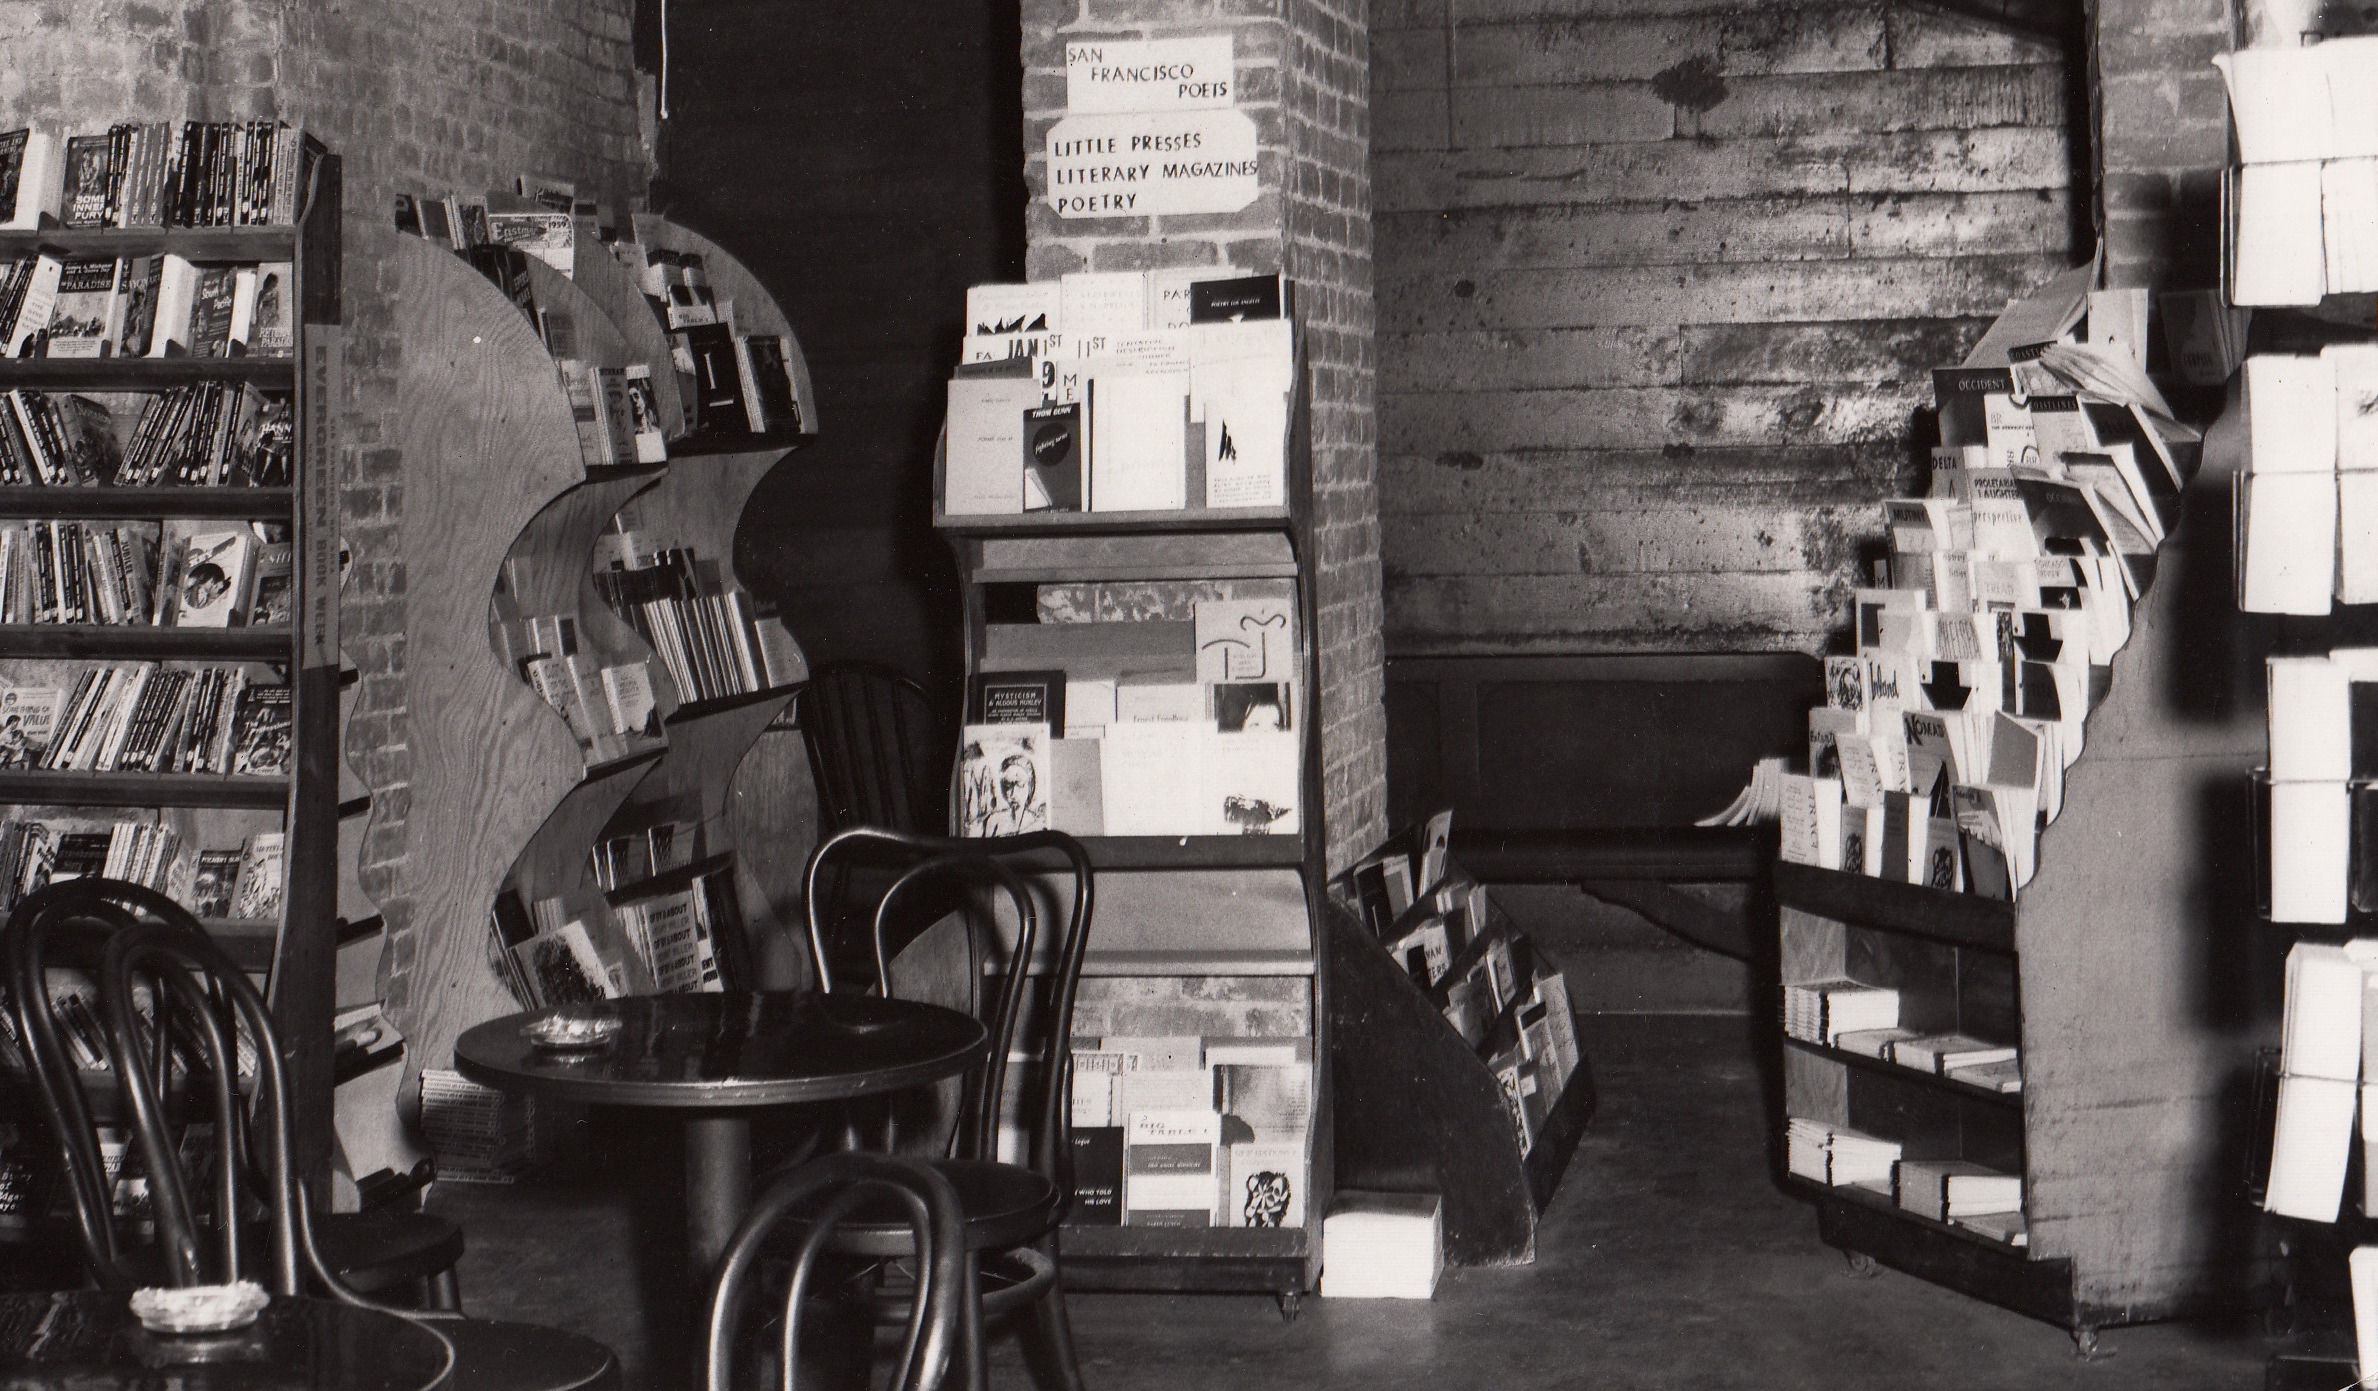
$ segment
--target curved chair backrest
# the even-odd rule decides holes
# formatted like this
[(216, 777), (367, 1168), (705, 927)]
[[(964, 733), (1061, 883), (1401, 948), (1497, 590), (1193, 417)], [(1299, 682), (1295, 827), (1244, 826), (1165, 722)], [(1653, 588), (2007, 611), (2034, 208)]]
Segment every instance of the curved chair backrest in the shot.
[(917, 833), (944, 829), (946, 754), (931, 698), (919, 683), (890, 667), (856, 661), (824, 664), (814, 669), (797, 699), (800, 725), (819, 791), (821, 831), (830, 832), (858, 825), (880, 825)]
[[(122, 881), (87, 876), (51, 885), (24, 898), (10, 914), (6, 928), (8, 1004), (27, 1060), (29, 1078), (59, 1152), (79, 1240), (90, 1275), (105, 1288), (128, 1288), (137, 1281), (123, 1267), (112, 1220), (113, 1197), (82, 1077), (63, 1041), (48, 984), (52, 965), (98, 970), (107, 941), (141, 923), (144, 912), (177, 936), (208, 944), (203, 928), (185, 909), (151, 888)], [(185, 1207), (158, 1212), (170, 1275), (187, 1274), (196, 1251)], [(120, 1081), (139, 1073), (162, 1085), (169, 1067), (167, 1036), (159, 1033), (146, 1048), (118, 1059), (112, 1046), (106, 1051)], [(238, 1146), (237, 1125), (218, 1135), (222, 1144)], [(213, 1005), (220, 1012), (225, 1000), (218, 994)]]
[[(830, 836), (813, 852), (804, 876), (804, 901), (809, 915), (811, 962), (821, 989), (836, 990), (818, 889), (822, 870), (870, 850), (897, 849), (913, 857), (979, 858), (1010, 865), (1021, 857), (1027, 869), (1046, 864), (1052, 852), (1062, 859), (1074, 882), (1066, 929), (1050, 959), (1047, 1026), (1040, 1031), (1043, 1086), (1040, 1109), (1032, 1134), (1031, 1167), (1057, 1181), (1061, 1188), (1070, 1188), (1070, 1037), (1079, 980), (1094, 912), (1095, 880), (1087, 853), (1078, 841), (1062, 832), (1040, 831), (1012, 837), (961, 839), (901, 832), (878, 827), (853, 827)], [(980, 1134), (989, 1136), (996, 1124), (999, 1094), (993, 1087), (978, 1093), (982, 1109), (992, 1114)], [(1027, 983), (1019, 975), (1002, 991), (1021, 1003)], [(1023, 972), (1031, 966), (1029, 952), (1017, 952), (1010, 971)], [(987, 1139), (978, 1157), (989, 1157), (993, 1149)], [(846, 980), (840, 988), (859, 988)]]
[(784, 1176), (758, 1195), (724, 1251), (713, 1284), (704, 1342), (705, 1391), (732, 1391), (732, 1368), (745, 1291), (762, 1256), (768, 1236), (788, 1214), (804, 1210), (805, 1234), (794, 1264), (783, 1313), (780, 1347), (782, 1391), (797, 1391), (799, 1313), (816, 1264), (839, 1223), (867, 1200), (889, 1193), (904, 1212), (917, 1247), (916, 1286), (895, 1384), (902, 1391), (929, 1391), (940, 1384), (956, 1348), (967, 1261), (964, 1206), (947, 1178), (925, 1163), (883, 1155), (844, 1151), (815, 1159)]

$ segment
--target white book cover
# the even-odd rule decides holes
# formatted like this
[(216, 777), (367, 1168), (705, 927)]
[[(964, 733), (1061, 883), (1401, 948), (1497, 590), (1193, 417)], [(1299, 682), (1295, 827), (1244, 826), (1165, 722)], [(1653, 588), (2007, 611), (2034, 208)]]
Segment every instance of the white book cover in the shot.
[(999, 283), (974, 285), (966, 291), (966, 312), (969, 336), (1000, 337), (1049, 333), (1062, 329), (1061, 302), (1061, 282), (1044, 281), (1023, 284)]
[(2286, 962), (2281, 1070), (2287, 1075), (2349, 1080), (2359, 1079), (2363, 1043), (2364, 975), (2362, 966), (2335, 945), (2299, 941), (2290, 951)]
[(2240, 520), (2243, 528), (2239, 607), (2248, 612), (2318, 615), (2330, 613), (2337, 584), (2338, 478), (2332, 474), (2254, 472), (2238, 476), (2235, 485), (2241, 492)]
[(1064, 331), (1077, 342), (1101, 335), (1137, 333), (1149, 326), (1147, 275), (1141, 271), (1123, 272), (1082, 272), (1063, 275), (1059, 282), (1059, 317)]
[(1101, 797), (1106, 834), (1111, 836), (1203, 834), (1205, 829), (1199, 755), (1204, 736), (1203, 726), (1192, 721), (1139, 722), (1109, 725), (1101, 746)]
[(2314, 163), (2249, 164), (2235, 172), (2232, 227), (2230, 301), (2239, 306), (2308, 306), (2317, 304), (2326, 291), (2320, 164)]
[(191, 262), (175, 254), (165, 253), (154, 308), (154, 318), (150, 333), (149, 357), (162, 358), (188, 351), (192, 312), (198, 277), (197, 269)]
[(2378, 1387), (2378, 1246), (2357, 1246), (2347, 1257), (2352, 1300), (2358, 1380), (2362, 1388)]
[(1132, 372), (1107, 372), (1093, 377), (1089, 392), (1089, 510), (1102, 512), (1179, 510), (1186, 505), (1186, 419), (1188, 374)]
[(2268, 768), (2273, 782), (2344, 781), (2351, 775), (2350, 671), (2325, 655), (2304, 657), (2273, 656), (2267, 659)]
[(2275, 922), (2341, 924), (2346, 920), (2351, 843), (2351, 815), (2348, 785), (2341, 782), (2275, 783), (2269, 789), (2272, 857), (2270, 868), (2270, 915)]
[(1029, 378), (962, 378), (949, 381), (943, 509), (949, 515), (996, 515), (1020, 513), (1023, 509), (1024, 412), (1042, 403), (1039, 385)]
[(1195, 637), (1199, 681), (1205, 684), (1294, 682), (1297, 676), (1295, 603), (1288, 597), (1268, 598), (1199, 600), (1194, 607)]
[(2324, 355), (2256, 354), (2243, 363), (2241, 383), (2248, 430), (2248, 471), (2257, 474), (2335, 472), (2338, 456), (2337, 358)]
[(1300, 737), (1294, 732), (1219, 732), (1202, 729), (1202, 800), (1206, 819), (1201, 832), (1216, 835), (1294, 835), (1300, 830), (1299, 801)]
[(2338, 1215), (2352, 1143), (2357, 1087), (2350, 1081), (2282, 1076), (2278, 1086), (2277, 1113), (2264, 1208), (2273, 1214), (2321, 1222), (2334, 1222)]
[(2325, 288), (2329, 294), (2358, 293), (2378, 289), (2378, 159), (2335, 159), (2322, 165), (2322, 226), (2325, 251)]
[(989, 724), (963, 727), (958, 773), (959, 797), (959, 835), (966, 837), (1000, 837), (1048, 829), (1051, 776), (1049, 757), (1050, 731), (1046, 724)]
[(2326, 43), (2313, 47), (2254, 47), (2217, 55), (2211, 60), (2223, 75), (2241, 159), (2248, 164), (2329, 159), (2339, 144), (2327, 78)]
[(1228, 1145), (1223, 1215), (1225, 1227), (1302, 1228), (1305, 1224), (1305, 1205), (1308, 1170), (1305, 1145), (1297, 1143), (1243, 1141)]
[(47, 330), (55, 305), (63, 274), (64, 264), (57, 256), (39, 252), (34, 259), (34, 268), (20, 295), (14, 321), (0, 325), (6, 332), (5, 339), (0, 341), (8, 358), (22, 356), (27, 341)]

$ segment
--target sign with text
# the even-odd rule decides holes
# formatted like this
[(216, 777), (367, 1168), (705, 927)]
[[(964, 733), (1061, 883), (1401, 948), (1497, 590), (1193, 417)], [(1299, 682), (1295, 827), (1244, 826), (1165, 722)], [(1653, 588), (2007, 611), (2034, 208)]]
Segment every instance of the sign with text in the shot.
[(1213, 36), (1148, 40), (1096, 40), (1066, 43), (1068, 109), (1074, 113), (1108, 113), (1229, 108), (1234, 102), (1233, 39), (1228, 33)]
[(1047, 146), (1048, 199), (1059, 215), (1069, 218), (1144, 216), (1229, 212), (1249, 206), (1258, 196), (1258, 135), (1252, 119), (1235, 109), (1190, 112), (1068, 116), (1050, 129)]

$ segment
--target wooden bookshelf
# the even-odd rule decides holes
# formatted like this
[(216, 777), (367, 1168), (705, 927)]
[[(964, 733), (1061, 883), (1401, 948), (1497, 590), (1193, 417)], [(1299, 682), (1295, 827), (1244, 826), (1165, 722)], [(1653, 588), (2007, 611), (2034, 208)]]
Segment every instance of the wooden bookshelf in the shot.
[(1097, 877), (1098, 906), (1084, 968), (1085, 978), (1293, 978), (1309, 982), (1315, 1083), (1304, 1226), (1277, 1229), (1066, 1226), (1059, 1235), (1066, 1283), (1072, 1289), (1266, 1292), (1288, 1309), (1318, 1286), (1321, 1224), (1333, 1190), (1329, 958), (1320, 945), (1326, 848), (1317, 718), (1319, 691), (1306, 369), (1300, 353), (1287, 433), (1285, 508), (952, 517), (942, 510), (944, 462), (937, 447), (933, 478), (934, 522), (958, 557), (968, 673), (1067, 666), (1087, 628), (1136, 628), (1151, 650), (1188, 650), (1187, 622), (1064, 624), (993, 620), (995, 589), (1043, 584), (1249, 580), (1290, 581), (1294, 588), (1301, 706), (1291, 723), (1301, 733), (1298, 835), (1082, 836)]
[[(277, 1027), (288, 1055), (298, 1163), (309, 1176), (325, 1172), (332, 1136), (331, 1021), (335, 941), (326, 929), (336, 899), (339, 708), (336, 645), (337, 517), (334, 428), (341, 357), (339, 160), (323, 158), (297, 226), (0, 231), (0, 260), (43, 252), (73, 259), (173, 253), (196, 262), (291, 262), (294, 352), (286, 358), (20, 359), (0, 362), (0, 388), (139, 396), (204, 382), (245, 384), (290, 398), (293, 442), (289, 487), (0, 487), (0, 518), (36, 520), (244, 520), (289, 527), (295, 626), (218, 629), (77, 624), (0, 625), (0, 654), (12, 683), (47, 684), (79, 664), (145, 661), (245, 666), (254, 680), (292, 687), (289, 773), (271, 777), (16, 769), (0, 773), (0, 798), (14, 815), (107, 821), (124, 811), (148, 810), (181, 833), (184, 853), (237, 848), (248, 833), (285, 832), (282, 907), (270, 920), (205, 919), (202, 924), (238, 965), (267, 977)], [(119, 442), (133, 422), (117, 412)]]
[(1970, 1158), (2023, 1176), (2028, 1245), (2020, 1248), (1899, 1210), (1886, 1196), (1795, 1181), (1789, 1188), (1816, 1201), (1821, 1239), (1852, 1253), (2067, 1327), (2086, 1352), (2102, 1327), (2167, 1318), (2240, 1301), (2268, 1275), (2240, 1215), (2253, 1040), (2220, 1024), (2219, 977), (2242, 973), (2253, 886), (2246, 779), (2261, 753), (2260, 658), (2229, 635), (2228, 476), (2208, 466), (2186, 493), (2184, 522), (2166, 544), (2077, 762), (2066, 770), (2062, 812), (2040, 837), (2038, 872), (2015, 905), (1786, 863), (1775, 867), (1784, 984), (1846, 978), (1900, 989), (1903, 1028), (1953, 1030), (2021, 1048), (2022, 1093), (2009, 1096), (1797, 1040), (1783, 1045), (1785, 1113), (1901, 1141), (1909, 1158)]

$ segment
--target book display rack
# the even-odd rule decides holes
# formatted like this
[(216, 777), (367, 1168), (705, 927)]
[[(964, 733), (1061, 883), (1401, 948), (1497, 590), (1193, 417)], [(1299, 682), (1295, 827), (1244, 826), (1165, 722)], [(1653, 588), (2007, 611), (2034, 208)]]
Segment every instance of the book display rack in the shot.
[[(400, 311), (407, 350), (399, 389), (407, 440), (409, 635), (415, 729), (408, 889), (423, 931), (413, 1009), (402, 1020), (419, 1067), (442, 1068), (461, 1029), (499, 1013), (569, 998), (755, 983), (744, 944), (768, 904), (787, 900), (799, 869), (796, 847), (737, 855), (728, 810), (746, 754), (807, 674), (798, 649), (775, 616), (757, 611), (731, 570), (735, 524), (753, 487), (815, 428), (807, 372), (779, 310), (752, 276), (715, 245), (662, 219), (639, 216), (618, 240), (605, 240), (583, 214), (534, 257), (432, 236), (421, 199), (395, 239), (408, 289)], [(779, 407), (747, 419), (733, 378), (739, 337), (781, 345)], [(484, 201), (500, 219), (515, 202), (494, 193)]]
[[(267, 979), (280, 1035), (291, 1042), (295, 1133), (307, 1172), (320, 1172), (330, 1152), (339, 703), (336, 609), (339, 552), (330, 440), (340, 358), (340, 162), (293, 127), (228, 127), (257, 186), (278, 190), (217, 207), (195, 183), (176, 195), (171, 180), (212, 126), (186, 128), (119, 126), (113, 134), (105, 205), (37, 207), (59, 170), (10, 169), (19, 230), (0, 230), (8, 356), (0, 365), (0, 739), (0, 908), (52, 878), (97, 873), (154, 884), (192, 909), (234, 960)], [(146, 192), (137, 210), (125, 175), (137, 132)]]
[[(1097, 872), (1098, 897), (1075, 1030), (1076, 1210), (1060, 1233), (1065, 1280), (1072, 1289), (1268, 1291), (1289, 1311), (1317, 1286), (1321, 1224), (1333, 1185), (1312, 521), (1303, 366), (1276, 277), (1258, 323), (1191, 326), (1159, 320), (1145, 344), (1165, 359), (1145, 375), (1103, 357), (1084, 299), (1067, 300), (1084, 378), (1095, 375), (1103, 418), (1058, 377), (1076, 353), (1053, 337), (981, 358), (971, 355), (994, 322), (1056, 327), (1057, 285), (979, 287), (970, 295), (970, 361), (997, 375), (952, 382), (952, 417), (935, 470), (934, 522), (957, 552), (970, 696), (951, 813), (955, 834), (996, 834), (1045, 824), (1078, 836)], [(1142, 1174), (1132, 1162), (1137, 1143), (1211, 1146), (1212, 1167), (1191, 1176)], [(1187, 353), (1229, 359), (1244, 340), (1265, 357), (1205, 397), (1193, 393)], [(1253, 461), (1250, 506), (1205, 506), (1240, 459)], [(1120, 291), (1132, 337), (1141, 320), (1140, 276), (1067, 277)], [(1204, 470), (1226, 418), (1269, 422)], [(1048, 296), (1046, 308), (990, 312), (985, 292)], [(1187, 1022), (1201, 1004), (1245, 1002), (1224, 1024)], [(1052, 368), (1047, 397), (1023, 371)], [(1202, 402), (1184, 438), (1185, 398)]]

